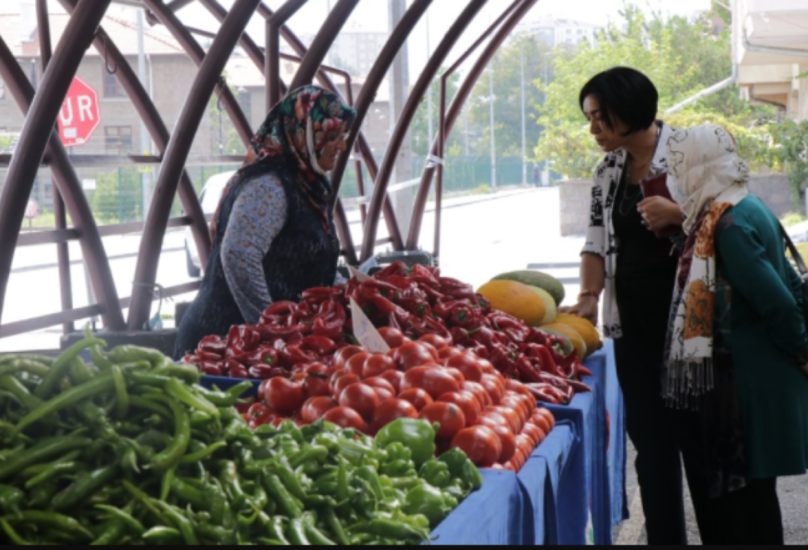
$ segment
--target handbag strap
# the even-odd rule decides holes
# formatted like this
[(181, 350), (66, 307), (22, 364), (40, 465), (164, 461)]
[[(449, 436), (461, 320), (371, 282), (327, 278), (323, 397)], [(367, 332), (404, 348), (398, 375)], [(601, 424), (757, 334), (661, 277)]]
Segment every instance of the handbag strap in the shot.
[(804, 281), (808, 276), (808, 266), (791, 238), (788, 234), (784, 226), (780, 223), (781, 232), (785, 240), (786, 245), (802, 276)]

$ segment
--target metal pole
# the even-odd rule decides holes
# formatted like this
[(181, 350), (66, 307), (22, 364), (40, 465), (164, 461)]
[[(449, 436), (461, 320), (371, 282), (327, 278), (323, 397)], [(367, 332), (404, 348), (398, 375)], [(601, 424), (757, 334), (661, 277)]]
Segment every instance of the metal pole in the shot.
[[(69, 243), (57, 243), (57, 257), (60, 285), (60, 292), (62, 312), (73, 310), (72, 281), (70, 266), (70, 258)], [(38, 31), (40, 43), (40, 53), (43, 65), (43, 71), (46, 70), (52, 56), (52, 45), (47, 0), (36, 0)], [(55, 226), (55, 230), (65, 230), (67, 226), (65, 204), (54, 178), (52, 179)], [(74, 322), (68, 322), (63, 325), (63, 333), (68, 334), (75, 330)]]
[[(390, 125), (390, 135), (394, 132), (410, 95), (409, 49), (408, 43), (404, 43), (394, 61), (391, 80)], [(397, 183), (408, 181), (412, 178), (412, 152), (410, 135), (409, 131), (410, 125), (406, 123), (407, 132), (398, 150), (395, 167), (395, 178)], [(392, 198), (402, 235), (407, 233), (409, 221), (412, 217), (413, 199), (411, 190), (405, 190), (395, 194)], [(406, 0), (389, 0), (389, 23), (391, 33), (398, 26), (406, 11)], [(375, 243), (375, 237), (372, 241), (365, 239), (364, 244), (366, 248), (370, 242)], [(431, 98), (429, 87), (426, 95)], [(430, 126), (431, 124), (431, 110), (430, 112)], [(430, 17), (427, 11), (426, 18)]]
[[(74, 222), (81, 229), (83, 236), (82, 243), (85, 255), (91, 258), (91, 274), (104, 308), (104, 323), (110, 329), (120, 329), (124, 324), (114, 284), (98, 231), (76, 175), (72, 170), (63, 147), (53, 131), (62, 102), (77, 71), (78, 67), (111, 0), (98, 0), (91, 5), (83, 2), (65, 28), (62, 42), (65, 46), (57, 51), (43, 77), (39, 92), (35, 94), (4, 42), (0, 38), (0, 63), (4, 79), (21, 107), (29, 107), (21, 137), (7, 174), (7, 183), (0, 193), (0, 313), (1, 317), (12, 262), (24, 215), (25, 206), (42, 159), (48, 145), (58, 183), (65, 185), (62, 192)], [(42, 136), (52, 136), (50, 141)]]
[(496, 192), (497, 188), (497, 163), (495, 119), (494, 63), (489, 66), (490, 110), (491, 166), (492, 189)]
[[(428, 139), (427, 143), (432, 143), (434, 138), (433, 117), (433, 102), (432, 85), (431, 82), (427, 93), (428, 103), (427, 101), (428, 119)], [(427, 58), (432, 57), (430, 26), (430, 14), (426, 13), (426, 34)]]
[(527, 146), (527, 132), (526, 111), (525, 60), (525, 54), (524, 50), (525, 44), (524, 39), (522, 39), (520, 51), (521, 86), (521, 112), (522, 134), (522, 149), (523, 179), (522, 184), (527, 186), (528, 180)]
[(206, 112), (209, 98), (213, 93), (229, 58), (261, 0), (237, 0), (227, 17), (202, 64), (168, 146), (155, 190), (155, 198), (142, 239), (135, 276), (128, 325), (130, 330), (140, 330), (148, 320), (151, 308), (153, 287), (156, 279), (159, 260), (172, 203), (177, 191), (178, 183), (192, 146), (194, 137)]
[(282, 99), (282, 91), (280, 39), (281, 29), (289, 19), (303, 7), (308, 0), (289, 0), (266, 21), (266, 45), (265, 74), (267, 87), (266, 106), (268, 113)]
[[(144, 14), (142, 10), (137, 10), (138, 48), (138, 78), (144, 89), (147, 85), (145, 45), (144, 30)], [(143, 220), (147, 219), (151, 201), (151, 188), (152, 180), (151, 173), (147, 173), (143, 170), (140, 175), (143, 206)], [(151, 143), (145, 123), (141, 118), (140, 129), (140, 154), (145, 155), (150, 155)]]

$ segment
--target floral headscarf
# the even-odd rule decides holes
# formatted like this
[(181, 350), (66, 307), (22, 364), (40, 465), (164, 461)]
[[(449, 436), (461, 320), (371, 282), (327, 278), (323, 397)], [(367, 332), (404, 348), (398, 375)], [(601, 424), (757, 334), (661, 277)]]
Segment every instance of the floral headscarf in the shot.
[[(316, 211), (327, 232), (331, 233), (331, 211), (333, 204), (332, 190), (326, 172), (319, 166), (319, 159), (326, 144), (349, 132), (356, 118), (355, 110), (343, 104), (337, 95), (316, 86), (306, 86), (289, 93), (268, 115), (265, 121), (252, 140), (245, 164), (225, 189), (219, 209), (234, 187), (257, 175), (275, 171), (280, 177), (292, 178), (298, 189)], [(219, 213), (218, 210), (211, 228), (212, 238), (215, 243)]]
[(748, 196), (749, 168), (737, 154), (735, 143), (726, 130), (717, 126), (702, 126), (675, 133), (668, 142), (669, 175), (668, 186), (674, 199), (679, 202), (687, 218), (683, 228), (689, 236), (680, 260), (678, 277), (673, 301), (666, 367), (665, 389), (666, 397), (679, 405), (688, 406), (694, 397), (698, 397), (713, 389), (714, 383), (713, 367), (715, 298), (717, 271), (715, 242), (718, 223), (724, 214)]

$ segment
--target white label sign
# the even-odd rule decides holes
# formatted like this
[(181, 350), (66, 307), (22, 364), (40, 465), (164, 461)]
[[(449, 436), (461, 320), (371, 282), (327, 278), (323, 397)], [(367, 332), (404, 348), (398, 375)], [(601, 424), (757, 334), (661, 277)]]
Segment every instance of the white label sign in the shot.
[(387, 354), (391, 349), (367, 316), (353, 298), (351, 304), (352, 317), (354, 334), (361, 346), (365, 348), (368, 352), (376, 354)]
[(349, 271), (356, 280), (361, 283), (372, 280), (372, 277), (364, 273), (358, 269), (352, 266), (348, 266)]

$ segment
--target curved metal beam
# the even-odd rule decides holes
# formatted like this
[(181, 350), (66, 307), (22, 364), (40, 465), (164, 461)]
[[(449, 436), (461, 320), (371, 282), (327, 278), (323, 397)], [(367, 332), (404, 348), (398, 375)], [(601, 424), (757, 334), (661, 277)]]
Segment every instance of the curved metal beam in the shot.
[[(169, 31), (197, 66), (200, 68), (206, 56), (203, 49), (172, 10), (167, 7), (161, 0), (143, 0), (150, 10)], [(244, 145), (248, 147), (254, 134), (249, 121), (228, 86), (223, 82), (219, 82), (215, 90), (234, 125)]]
[[(522, 4), (511, 14), (493, 38), (471, 70), (466, 79), (459, 89), (450, 107), (446, 117), (445, 136), (448, 138), (462, 110), (483, 72), (503, 43), (538, 0), (522, 0)], [(418, 193), (407, 243), (408, 250), (414, 250), (418, 247), (423, 218), (436, 169), (434, 166), (427, 166), (424, 171)], [(431, 154), (436, 155), (439, 151), (439, 138), (436, 138), (431, 149)]]
[(103, 309), (102, 316), (106, 328), (119, 331), (125, 326), (114, 281), (99, 233), (79, 180), (54, 129), (61, 105), (96, 30), (109, 5), (112, 0), (99, 0), (92, 3), (84, 2), (70, 20), (63, 36), (62, 47), (54, 55), (45, 73), (38, 94), (34, 90), (9, 49), (0, 36), (0, 74), (17, 102), (27, 115), (17, 151), (12, 160), (0, 198), (0, 320), (14, 254), (28, 199), (41, 161), (47, 147), (51, 158), (54, 177), (75, 225), (82, 235), (81, 245), (96, 295)]
[[(131, 66), (114, 43), (111, 37), (100, 27), (97, 32), (94, 46), (103, 57), (112, 61), (117, 69), (116, 76), (145, 124), (160, 154), (165, 154), (170, 137), (170, 133), (161, 116), (146, 90)], [(191, 219), (191, 229), (202, 265), (207, 265), (211, 248), (211, 242), (206, 217), (187, 171), (183, 170), (180, 180), (178, 192), (180, 200), (187, 217)], [(63, 7), (70, 13), (74, 11), (78, 0), (59, 0)]]
[(281, 88), (281, 63), (280, 30), (293, 15), (296, 14), (309, 0), (288, 0), (285, 4), (275, 12), (271, 18), (266, 22), (266, 35), (265, 66), (263, 70), (266, 81), (266, 109), (268, 113), (281, 101), (283, 92)]
[[(359, 137), (358, 146), (366, 159), (373, 157), (369, 144), (362, 137), (360, 133), (361, 127), (381, 85), (400, 50), (431, 4), (433, 0), (416, 0), (411, 5), (400, 22), (393, 31), (368, 76), (358, 96), (355, 107), (357, 114), (357, 118), (348, 140), (348, 147), (346, 153), (341, 156), (332, 175), (332, 183), (337, 194), (350, 158), (349, 152), (353, 149)], [(395, 211), (389, 197), (385, 197), (384, 206), (385, 219), (395, 249), (400, 251), (403, 247), (403, 240)], [(372, 164), (366, 164), (371, 177), (375, 182), (378, 176), (378, 166), (374, 158)]]
[[(194, 137), (206, 112), (208, 102), (232, 52), (249, 22), (260, 0), (236, 0), (203, 62), (169, 143), (158, 179), (153, 203), (142, 239), (135, 276), (128, 325), (131, 330), (139, 330), (148, 319), (151, 309), (153, 286), (156, 279), (158, 264), (173, 199), (176, 194), (178, 182), (191, 149)], [(150, 4), (163, 4), (154, 0), (145, 0)]]
[(317, 34), (302, 63), (298, 69), (297, 73), (290, 86), (290, 90), (294, 90), (303, 86), (311, 84), (320, 67), (337, 37), (340, 32), (361, 0), (340, 0), (328, 15), (327, 19)]
[(444, 62), (461, 36), (487, 2), (487, 0), (471, 0), (446, 34), (426, 66), (410, 95), (391, 138), (376, 181), (366, 223), (360, 261), (367, 261), (374, 254), (379, 221), (390, 180), (398, 158), (399, 153), (416, 114), (425, 96), (430, 90), (430, 86)]

